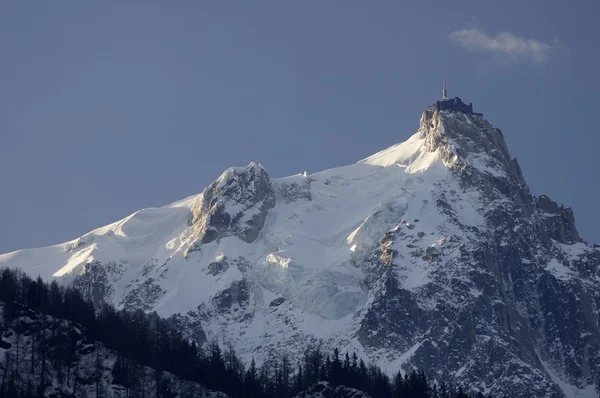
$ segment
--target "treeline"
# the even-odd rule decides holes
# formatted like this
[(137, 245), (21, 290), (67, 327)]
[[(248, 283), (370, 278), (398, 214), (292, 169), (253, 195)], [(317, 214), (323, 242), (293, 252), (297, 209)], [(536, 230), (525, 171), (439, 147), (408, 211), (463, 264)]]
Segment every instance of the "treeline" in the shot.
[[(2, 269), (0, 273), (0, 301), (4, 302), (3, 321), (0, 331), (4, 330), (23, 314), (24, 309), (49, 315), (54, 321), (62, 319), (73, 322), (89, 342), (98, 341), (118, 355), (112, 370), (113, 382), (124, 387), (127, 397), (175, 397), (169, 378), (162, 378), (163, 372), (169, 372), (184, 380), (197, 382), (213, 390), (225, 392), (233, 397), (246, 397), (285, 398), (294, 396), (320, 381), (327, 381), (334, 386), (342, 385), (364, 391), (375, 397), (406, 398), (467, 398), (464, 389), (444, 384), (436, 385), (429, 381), (423, 371), (403, 375), (399, 372), (391, 379), (377, 366), (367, 364), (354, 353), (340, 353), (337, 349), (327, 354), (319, 345), (306, 347), (303, 356), (295, 363), (286, 355), (266, 361), (259, 368), (253, 359), (246, 367), (231, 347), (223, 349), (215, 342), (202, 349), (170, 326), (167, 321), (155, 316), (149, 316), (140, 311), (118, 311), (109, 304), (96, 308), (75, 289), (61, 287), (55, 282), (48, 284), (38, 278), (34, 280), (18, 270)], [(18, 396), (42, 396), (50, 382), (46, 365), (48, 361), (61, 381), (64, 377), (69, 384), (73, 378), (72, 370), (77, 364), (82, 351), (75, 348), (79, 332), (54, 326), (49, 328), (52, 333), (28, 330), (30, 344), (31, 373), (37, 372), (38, 385), (19, 386), (14, 384), (19, 375), (9, 373), (9, 364), (5, 362), (0, 387), (0, 398)], [(89, 371), (89, 378), (78, 383), (96, 384), (95, 394), (98, 398), (104, 395), (99, 379), (102, 362), (96, 349), (97, 362)], [(151, 367), (154, 373), (153, 388), (149, 387), (142, 366)], [(18, 329), (15, 342), (19, 342)]]

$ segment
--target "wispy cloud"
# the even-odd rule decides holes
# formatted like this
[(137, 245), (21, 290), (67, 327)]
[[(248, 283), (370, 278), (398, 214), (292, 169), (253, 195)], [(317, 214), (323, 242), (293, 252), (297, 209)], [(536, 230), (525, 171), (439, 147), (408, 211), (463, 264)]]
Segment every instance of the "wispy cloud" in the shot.
[(527, 39), (508, 32), (501, 33), (495, 36), (491, 36), (477, 28), (467, 28), (452, 32), (449, 36), (452, 41), (457, 44), (470, 51), (488, 52), (505, 59), (516, 60), (525, 59), (540, 63), (545, 62), (551, 54), (557, 50), (558, 44), (557, 40), (552, 44), (534, 39)]

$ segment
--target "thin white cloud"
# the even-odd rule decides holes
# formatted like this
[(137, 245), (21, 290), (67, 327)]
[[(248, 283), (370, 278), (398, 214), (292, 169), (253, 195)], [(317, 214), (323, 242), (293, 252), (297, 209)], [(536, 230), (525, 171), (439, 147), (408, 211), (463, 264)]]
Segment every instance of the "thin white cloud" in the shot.
[(476, 28), (466, 28), (454, 32), (450, 34), (450, 39), (455, 43), (470, 51), (490, 52), (497, 56), (514, 60), (523, 59), (527, 59), (542, 63), (546, 61), (549, 55), (553, 53), (557, 47), (557, 43), (551, 44), (542, 41), (520, 37), (508, 32), (501, 33), (495, 36), (491, 36)]

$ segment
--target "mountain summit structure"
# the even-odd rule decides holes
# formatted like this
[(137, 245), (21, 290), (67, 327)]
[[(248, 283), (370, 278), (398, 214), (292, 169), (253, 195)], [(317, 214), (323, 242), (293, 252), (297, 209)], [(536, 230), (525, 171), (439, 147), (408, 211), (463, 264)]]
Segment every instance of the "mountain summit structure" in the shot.
[(483, 116), (483, 113), (477, 113), (473, 112), (473, 107), (471, 102), (467, 106), (459, 97), (455, 97), (451, 99), (447, 98), (447, 93), (446, 82), (444, 82), (442, 93), (442, 99), (436, 102), (436, 108), (438, 112), (443, 110), (454, 111), (459, 111), (464, 113), (471, 114), (478, 116)]
[(545, 196), (532, 196), (517, 161), (508, 151), (502, 132), (457, 97), (435, 102), (423, 111), (417, 131), (407, 140), (350, 165), (313, 173), (273, 179), (260, 163), (228, 169), (200, 193), (161, 208), (145, 209), (66, 243), (0, 255), (0, 265), (23, 268), (29, 274), (75, 287), (96, 303), (109, 302), (121, 308), (138, 309), (167, 318), (200, 344), (213, 340), (230, 344), (247, 360), (267, 361), (272, 354), (301, 355), (308, 343), (352, 351), (392, 372), (424, 369), (430, 379), (468, 386), (474, 391), (517, 397), (597, 397), (593, 383), (600, 377), (600, 248), (583, 240), (576, 231), (574, 213)]

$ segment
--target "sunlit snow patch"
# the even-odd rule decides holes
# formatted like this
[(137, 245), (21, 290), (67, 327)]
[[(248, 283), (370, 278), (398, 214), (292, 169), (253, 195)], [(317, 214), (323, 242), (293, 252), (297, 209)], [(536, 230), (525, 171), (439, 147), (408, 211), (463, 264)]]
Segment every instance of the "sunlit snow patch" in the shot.
[(556, 259), (552, 259), (546, 266), (545, 269), (548, 271), (558, 279), (563, 280), (570, 280), (574, 275), (572, 271), (568, 268), (562, 264)]

